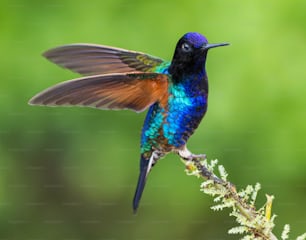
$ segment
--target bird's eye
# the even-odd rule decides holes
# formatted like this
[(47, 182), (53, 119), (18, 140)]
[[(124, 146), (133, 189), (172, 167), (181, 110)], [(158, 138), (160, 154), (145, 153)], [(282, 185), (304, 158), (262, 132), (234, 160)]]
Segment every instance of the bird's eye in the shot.
[(191, 52), (192, 51), (192, 47), (187, 43), (183, 43), (182, 46), (182, 50), (187, 53), (187, 52)]

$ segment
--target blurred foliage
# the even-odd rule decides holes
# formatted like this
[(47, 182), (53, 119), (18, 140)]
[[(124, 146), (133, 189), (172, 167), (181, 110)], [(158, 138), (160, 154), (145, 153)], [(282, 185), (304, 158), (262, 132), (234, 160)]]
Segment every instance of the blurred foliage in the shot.
[[(91, 1), (65, 0), (42, 1), (2, 0), (0, 11), (0, 50), (1, 54), (0, 109), (0, 239), (93, 239), (236, 239), (227, 235), (227, 229), (235, 225), (225, 213), (213, 213), (209, 208), (212, 199), (203, 197), (198, 188), (199, 182), (185, 176), (184, 167), (176, 155), (169, 155), (155, 166), (150, 176), (137, 217), (132, 214), (131, 203), (138, 174), (139, 137), (145, 113), (137, 114), (127, 111), (103, 111), (81, 108), (45, 108), (28, 106), (27, 101), (36, 93), (58, 82), (74, 78), (78, 75), (57, 67), (41, 57), (43, 51), (62, 44), (81, 42), (98, 43), (146, 52), (167, 59), (171, 59), (176, 42), (185, 32), (197, 31), (206, 35), (211, 42), (231, 42), (231, 47), (213, 50), (209, 54), (207, 67), (210, 80), (209, 111), (199, 128), (189, 142), (189, 147), (193, 152), (206, 153), (209, 158), (218, 158), (228, 171), (232, 180), (237, 186), (261, 182), (264, 192), (275, 195), (276, 199), (273, 210), (278, 215), (275, 232), (278, 236), (284, 223), (291, 223), (291, 237), (305, 231), (306, 221), (306, 163), (305, 159), (306, 147), (306, 73), (305, 69), (306, 45), (306, 0), (241, 1), (201, 0), (182, 1), (96, 0)], [(260, 204), (265, 202), (263, 198), (258, 200)]]

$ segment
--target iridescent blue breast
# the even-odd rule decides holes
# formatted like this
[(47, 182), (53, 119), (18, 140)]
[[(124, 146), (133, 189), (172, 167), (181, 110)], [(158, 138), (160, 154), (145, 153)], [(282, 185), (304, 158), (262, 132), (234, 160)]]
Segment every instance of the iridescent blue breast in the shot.
[(174, 146), (177, 148), (186, 144), (187, 141), (190, 136), (198, 126), (205, 113), (207, 109), (207, 95), (205, 92), (201, 91), (196, 94), (191, 94), (188, 90), (189, 85), (180, 84), (176, 84), (172, 86), (171, 85), (168, 100), (168, 109), (166, 118), (162, 127), (164, 136), (167, 138), (169, 144)]

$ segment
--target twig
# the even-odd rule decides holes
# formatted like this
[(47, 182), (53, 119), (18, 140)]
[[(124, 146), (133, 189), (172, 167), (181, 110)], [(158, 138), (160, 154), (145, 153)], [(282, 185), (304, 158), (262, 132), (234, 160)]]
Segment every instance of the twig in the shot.
[[(209, 165), (206, 160), (202, 161), (198, 159), (193, 159), (190, 161), (185, 161), (187, 172), (191, 175), (198, 175), (206, 180), (202, 185), (203, 191), (215, 197), (215, 202), (220, 202), (222, 203), (211, 208), (217, 210), (221, 210), (226, 207), (232, 207), (233, 211), (230, 215), (235, 217), (240, 226), (230, 230), (230, 233), (247, 233), (249, 238), (244, 239), (252, 239), (275, 240), (279, 239), (272, 232), (274, 225), (273, 221), (275, 216), (271, 217), (271, 207), (257, 210), (254, 205), (257, 193), (260, 187), (259, 183), (257, 189), (252, 187), (241, 192), (237, 192), (235, 185), (226, 180), (227, 175), (223, 167), (221, 171), (219, 165), (219, 172), (224, 171), (223, 176), (218, 177), (213, 173), (213, 169), (217, 162)], [(270, 204), (272, 204), (272, 200), (270, 198)]]

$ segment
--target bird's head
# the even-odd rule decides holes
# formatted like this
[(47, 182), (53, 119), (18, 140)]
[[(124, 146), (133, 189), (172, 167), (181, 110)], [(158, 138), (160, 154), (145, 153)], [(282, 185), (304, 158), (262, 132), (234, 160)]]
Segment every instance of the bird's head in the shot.
[(210, 44), (206, 38), (206, 37), (196, 32), (189, 32), (184, 35), (177, 43), (175, 51), (170, 69), (170, 73), (177, 71), (183, 71), (187, 73), (191, 71), (195, 71), (199, 68), (204, 68), (207, 53), (209, 49), (217, 47), (229, 45), (227, 44), (229, 43)]

